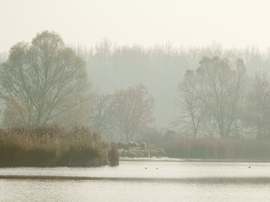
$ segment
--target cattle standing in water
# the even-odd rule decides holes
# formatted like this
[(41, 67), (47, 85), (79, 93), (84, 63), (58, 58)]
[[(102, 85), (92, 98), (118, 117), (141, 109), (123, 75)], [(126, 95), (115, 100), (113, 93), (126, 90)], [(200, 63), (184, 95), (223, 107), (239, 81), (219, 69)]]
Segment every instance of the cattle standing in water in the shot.
[(164, 150), (159, 148), (155, 150), (150, 150), (150, 157), (154, 156), (158, 157), (162, 157), (166, 156), (166, 154)]
[(145, 150), (146, 148), (146, 143), (144, 142), (142, 142), (141, 146), (140, 144), (141, 149)]
[(128, 144), (122, 143), (123, 142), (119, 142), (118, 141), (117, 146), (120, 151), (121, 149), (125, 150), (129, 150), (129, 148)]
[(132, 141), (128, 142), (129, 149), (130, 148), (134, 148), (138, 147), (138, 144), (135, 142), (130, 142)]

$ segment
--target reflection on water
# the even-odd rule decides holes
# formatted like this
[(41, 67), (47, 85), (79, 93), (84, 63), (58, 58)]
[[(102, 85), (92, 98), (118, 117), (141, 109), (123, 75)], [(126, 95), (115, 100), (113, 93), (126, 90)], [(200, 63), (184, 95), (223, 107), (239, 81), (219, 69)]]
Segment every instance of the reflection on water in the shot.
[(70, 202), (77, 201), (165, 201), (270, 201), (270, 163), (238, 163), (220, 162), (216, 163), (212, 162), (188, 162), (164, 160), (157, 161), (122, 161), (119, 167), (85, 168), (10, 168), (0, 169), (0, 197), (0, 201), (66, 201)]

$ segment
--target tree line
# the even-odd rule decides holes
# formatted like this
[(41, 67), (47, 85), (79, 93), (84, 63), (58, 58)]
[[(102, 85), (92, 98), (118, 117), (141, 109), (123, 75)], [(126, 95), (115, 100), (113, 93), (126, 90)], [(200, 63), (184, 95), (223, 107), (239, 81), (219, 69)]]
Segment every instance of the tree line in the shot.
[(239, 59), (243, 60), (247, 70), (247, 75), (254, 75), (258, 71), (267, 70), (270, 64), (270, 54), (269, 50), (264, 52), (254, 47), (249, 47), (245, 49), (223, 49), (220, 44), (216, 44), (206, 47), (174, 47), (169, 43), (162, 45), (158, 45), (148, 48), (136, 45), (132, 46), (118, 46), (107, 39), (105, 39), (92, 48), (74, 47), (77, 53), (85, 59), (88, 71), (92, 81), (99, 88), (102, 93), (111, 94), (117, 89), (139, 84), (143, 83), (155, 100), (155, 125), (159, 128), (169, 128), (177, 115), (178, 117), (178, 108), (174, 104), (177, 94), (177, 88), (178, 84), (183, 78), (187, 69), (195, 70), (199, 65), (200, 60), (205, 56), (211, 58), (217, 56), (221, 58), (227, 58), (233, 65)]
[(87, 74), (85, 60), (72, 49), (65, 45), (60, 35), (54, 32), (44, 31), (35, 36), (30, 43), (20, 42), (11, 47), (7, 59), (1, 64), (0, 73), (1, 97), (4, 103), (2, 111), (2, 124), (4, 127), (33, 126), (44, 125), (50, 123), (59, 124), (67, 126), (74, 123), (86, 125), (96, 131), (104, 134), (105, 139), (124, 139), (127, 141), (133, 139), (136, 133), (153, 122), (154, 104), (154, 100), (143, 85), (138, 85), (116, 90), (114, 94), (110, 95), (102, 95), (95, 91)]
[(142, 138), (142, 134), (154, 134), (166, 125), (168, 131), (174, 130), (178, 135), (193, 138), (204, 137), (241, 138), (246, 136), (251, 137), (264, 138), (269, 137), (268, 120), (269, 102), (268, 98), (269, 82), (266, 73), (257, 73), (256, 76), (252, 76), (255, 72), (267, 68), (270, 64), (270, 53), (264, 53), (252, 48), (240, 50), (236, 49), (225, 50), (218, 44), (204, 48), (175, 48), (169, 44), (146, 48), (139, 46), (116, 46), (106, 39), (90, 49), (79, 47), (67, 47), (60, 35), (54, 32), (44, 31), (35, 36), (31, 43), (19, 42), (10, 49), (7, 59), (2, 59), (0, 74), (1, 97), (5, 104), (2, 110), (2, 124), (6, 127), (16, 125), (30, 125), (52, 123), (59, 123), (68, 125), (75, 122), (86, 125), (101, 133), (105, 140), (120, 140), (127, 141)]
[(179, 96), (177, 104), (181, 110), (181, 114), (175, 124), (182, 125), (186, 132), (192, 134), (193, 138), (199, 137), (210, 137), (233, 138), (255, 137), (260, 140), (270, 139), (269, 121), (270, 109), (270, 86), (269, 79), (266, 72), (259, 72), (253, 77), (247, 75), (246, 67), (243, 60), (238, 59), (234, 65), (226, 58), (212, 57), (214, 58), (204, 57), (200, 62), (199, 67), (195, 70), (187, 70), (182, 82), (178, 84)]

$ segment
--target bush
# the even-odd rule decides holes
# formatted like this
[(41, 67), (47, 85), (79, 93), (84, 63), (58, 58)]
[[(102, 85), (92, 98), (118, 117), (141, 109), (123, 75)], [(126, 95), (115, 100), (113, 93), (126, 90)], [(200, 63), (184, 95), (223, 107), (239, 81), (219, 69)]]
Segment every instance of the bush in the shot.
[(46, 125), (48, 126), (32, 127), (17, 127), (6, 129), (0, 129), (0, 167), (6, 167), (25, 166), (38, 167), (69, 166), (97, 166), (104, 165), (106, 161), (106, 150), (102, 147), (103, 144), (98, 134), (90, 132), (89, 128), (83, 127), (73, 126), (69, 131), (56, 125)]

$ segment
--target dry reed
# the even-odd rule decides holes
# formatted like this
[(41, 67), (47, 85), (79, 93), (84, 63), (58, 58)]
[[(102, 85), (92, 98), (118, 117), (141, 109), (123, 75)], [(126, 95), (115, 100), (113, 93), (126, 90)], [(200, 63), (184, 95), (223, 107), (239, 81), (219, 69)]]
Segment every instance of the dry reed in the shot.
[(69, 131), (56, 125), (46, 125), (48, 126), (29, 127), (15, 127), (7, 129), (0, 129), (0, 166), (3, 167), (29, 166), (34, 167), (73, 166), (98, 166), (106, 163), (106, 152), (104, 148), (102, 148), (102, 142), (99, 135), (90, 131), (88, 128), (81, 126), (73, 126)]

